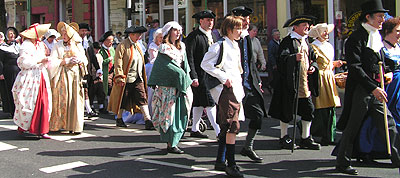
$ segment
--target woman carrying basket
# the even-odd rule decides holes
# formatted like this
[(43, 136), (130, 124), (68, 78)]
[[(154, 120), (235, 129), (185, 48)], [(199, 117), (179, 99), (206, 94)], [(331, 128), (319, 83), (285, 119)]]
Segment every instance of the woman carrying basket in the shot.
[(333, 71), (335, 67), (339, 67), (343, 65), (342, 60), (334, 61), (334, 49), (332, 45), (328, 42), (328, 34), (333, 31), (335, 25), (331, 24), (321, 23), (313, 27), (309, 32), (309, 36), (317, 39), (311, 44), (315, 52), (319, 69), (320, 81), (320, 92), (319, 96), (314, 98), (313, 100), (315, 107), (314, 113), (315, 117), (312, 123), (311, 128), (311, 132), (313, 136), (322, 136), (321, 145), (326, 146), (334, 142), (336, 134), (336, 107), (341, 106), (338, 92), (336, 88), (335, 81), (334, 73)]

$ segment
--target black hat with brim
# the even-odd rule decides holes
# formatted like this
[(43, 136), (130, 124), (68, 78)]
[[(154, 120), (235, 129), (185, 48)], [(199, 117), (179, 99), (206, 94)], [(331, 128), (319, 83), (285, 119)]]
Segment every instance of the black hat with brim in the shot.
[(147, 31), (148, 30), (144, 27), (142, 26), (138, 26), (134, 25), (128, 28), (124, 31), (125, 34), (134, 33), (143, 33)]
[(90, 31), (90, 26), (86, 23), (80, 23), (79, 25), (79, 29), (88, 29), (86, 30)]
[(288, 27), (295, 26), (293, 25), (298, 25), (298, 24), (306, 22), (310, 24), (314, 24), (316, 19), (317, 19), (316, 17), (309, 15), (301, 15), (294, 17), (286, 21), (286, 22), (283, 27), (283, 28)]
[(210, 10), (203, 10), (205, 11), (201, 11), (193, 15), (192, 18), (198, 19), (209, 18), (214, 18), (217, 16)]
[(99, 40), (100, 42), (104, 42), (109, 36), (114, 36), (113, 31), (108, 31), (104, 33)]
[(245, 6), (240, 6), (236, 7), (231, 10), (232, 14), (236, 15), (237, 16), (247, 17), (248, 16), (253, 13), (253, 10), (252, 9)]
[(361, 5), (361, 9), (362, 11), (361, 16), (365, 16), (366, 14), (382, 12), (385, 13), (390, 11), (385, 9), (384, 10), (383, 5), (381, 0), (371, 0), (366, 2)]
[(8, 31), (13, 30), (15, 34), (15, 38), (17, 38), (19, 34), (19, 31), (14, 27), (8, 27), (6, 30), (6, 32), (5, 37), (8, 38), (7, 35), (8, 37)]

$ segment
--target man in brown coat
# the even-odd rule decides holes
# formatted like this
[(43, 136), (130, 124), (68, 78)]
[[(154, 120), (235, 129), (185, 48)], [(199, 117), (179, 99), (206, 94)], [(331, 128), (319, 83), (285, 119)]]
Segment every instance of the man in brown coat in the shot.
[(150, 118), (147, 100), (145, 65), (143, 53), (138, 42), (140, 39), (142, 34), (148, 30), (142, 26), (131, 26), (124, 31), (129, 36), (123, 42), (119, 44), (116, 50), (114, 58), (114, 84), (111, 93), (108, 108), (108, 110), (117, 114), (117, 118), (116, 125), (119, 127), (127, 127), (122, 119), (122, 109), (133, 112), (136, 108), (138, 106), (143, 115), (146, 124), (144, 129), (151, 130), (153, 125)]

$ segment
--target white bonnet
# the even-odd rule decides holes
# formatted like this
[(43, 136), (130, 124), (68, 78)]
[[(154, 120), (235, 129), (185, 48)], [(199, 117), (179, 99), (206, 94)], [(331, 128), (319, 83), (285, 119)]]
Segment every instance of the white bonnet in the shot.
[(158, 28), (155, 32), (154, 30), (153, 37), (153, 41), (155, 41), (157, 36), (160, 34), (161, 34), (162, 36), (163, 32), (161, 28)]
[(49, 38), (49, 37), (54, 35), (56, 38), (56, 39), (60, 37), (61, 36), (60, 33), (59, 33), (54, 29), (50, 29), (44, 34), (46, 35), (44, 35), (46, 39)]
[(167, 35), (171, 28), (174, 28), (180, 31), (181, 34), (182, 32), (182, 28), (179, 24), (179, 23), (175, 21), (171, 21), (167, 23), (167, 25), (166, 23), (162, 29), (162, 33), (163, 37)]
[(321, 39), (321, 35), (325, 30), (328, 34), (331, 33), (334, 29), (334, 24), (320, 23), (312, 27), (310, 31), (309, 32), (308, 36), (313, 38), (317, 38), (320, 37)]

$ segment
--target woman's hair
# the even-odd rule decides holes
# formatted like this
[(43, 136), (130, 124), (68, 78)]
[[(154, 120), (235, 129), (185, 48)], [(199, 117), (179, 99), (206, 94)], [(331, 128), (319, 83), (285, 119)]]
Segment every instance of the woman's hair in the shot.
[[(173, 29), (174, 29), (176, 28), (171, 28), (168, 32), (168, 34), (163, 37), (163, 43), (167, 43), (172, 44), (174, 43), (170, 40), (170, 36)], [(181, 41), (180, 38), (182, 37), (179, 37), (175, 42), (175, 44), (176, 48), (180, 50), (181, 48), (181, 43), (180, 45)]]
[(239, 16), (235, 16), (231, 15), (232, 16), (227, 16), (224, 20), (221, 25), (220, 31), (222, 36), (227, 36), (228, 34), (228, 30), (233, 31), (234, 28), (242, 28), (242, 25), (243, 17)]
[(254, 29), (258, 29), (256, 25), (252, 24), (249, 24), (248, 32), (249, 31), (250, 31)]
[(396, 26), (400, 25), (400, 17), (394, 17), (396, 18), (392, 18), (385, 21), (382, 26), (382, 30), (380, 31), (383, 38), (384, 38), (389, 34), (392, 32), (393, 32), (393, 30)]

